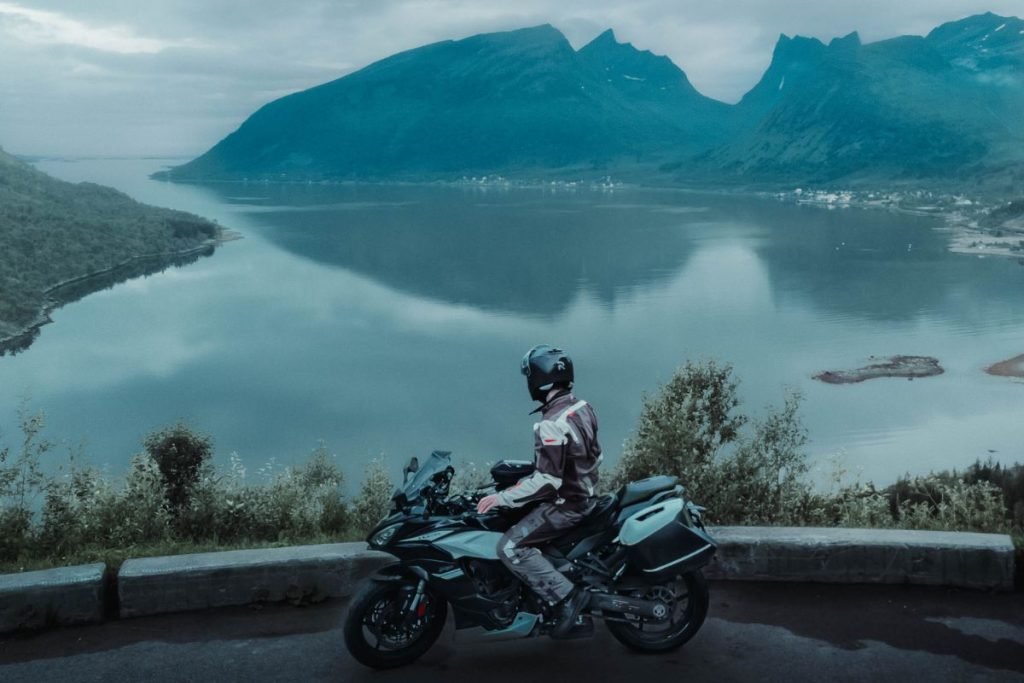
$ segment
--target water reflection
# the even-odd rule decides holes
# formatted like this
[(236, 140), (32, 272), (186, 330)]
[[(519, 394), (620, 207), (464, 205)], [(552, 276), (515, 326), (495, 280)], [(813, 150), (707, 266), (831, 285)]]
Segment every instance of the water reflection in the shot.
[(249, 198), (246, 203), (257, 206), (249, 218), (272, 243), (304, 258), (364, 274), (392, 288), (424, 297), (491, 310), (550, 317), (562, 313), (581, 289), (610, 305), (626, 290), (662, 283), (681, 267), (693, 248), (679, 213), (648, 211), (639, 216), (629, 209), (595, 203), (590, 193), (577, 197), (553, 197), (528, 191), (492, 196), (448, 188), (361, 188), (310, 189), (286, 194), (271, 189), (262, 206)]
[(701, 245), (730, 239), (753, 247), (767, 268), (772, 297), (805, 301), (829, 317), (887, 321), (911, 321), (923, 315), (936, 315), (964, 325), (1009, 324), (1024, 321), (1024, 312), (1017, 303), (1024, 271), (1012, 261), (986, 262), (949, 253), (937, 217), (848, 209), (830, 211), (763, 200), (662, 191), (620, 190), (613, 193), (480, 190), (444, 187), (218, 185), (208, 188), (247, 213), (247, 218), (271, 243), (311, 261), (361, 273), (387, 286), (425, 298), (524, 315), (558, 316), (581, 291), (610, 306), (632, 290), (654, 291), (679, 273)]

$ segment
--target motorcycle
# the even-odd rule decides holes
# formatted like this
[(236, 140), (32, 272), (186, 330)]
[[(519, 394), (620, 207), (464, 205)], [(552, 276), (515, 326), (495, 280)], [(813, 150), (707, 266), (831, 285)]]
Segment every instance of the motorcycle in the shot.
[[(533, 471), (533, 463), (502, 460), (491, 469), (492, 483), (477, 490), (449, 496), (454, 471), (448, 452), (434, 451), (421, 466), (415, 456), (403, 470), (403, 482), (393, 495), (390, 513), (368, 535), (369, 548), (389, 553), (399, 560), (370, 576), (352, 600), (344, 624), (344, 638), (351, 656), (366, 666), (383, 669), (408, 665), (427, 652), (441, 634), (451, 608), (456, 629), (482, 627), (489, 638), (520, 638), (548, 635), (557, 621), (554, 608), (538, 597), (503, 565), (496, 554), (500, 538), (527, 510), (498, 509), (477, 515), (476, 503), (485, 493), (510, 487)], [(701, 508), (688, 500), (676, 477), (656, 476), (624, 485), (617, 493), (602, 496), (582, 523), (541, 550), (560, 572), (589, 592), (589, 602), (574, 625), (569, 637), (588, 637), (594, 632), (593, 619), (601, 619), (615, 638), (630, 649), (644, 653), (666, 652), (679, 648), (693, 637), (705, 620), (709, 602), (708, 585), (700, 570), (712, 559), (717, 546), (704, 527)]]

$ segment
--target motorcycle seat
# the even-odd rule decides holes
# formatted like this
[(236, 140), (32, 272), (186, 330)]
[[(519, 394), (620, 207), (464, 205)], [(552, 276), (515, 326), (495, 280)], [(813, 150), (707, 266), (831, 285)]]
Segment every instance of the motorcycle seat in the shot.
[(617, 496), (613, 494), (608, 494), (598, 498), (595, 505), (587, 515), (582, 525), (589, 525), (593, 522), (602, 522), (617, 505), (618, 501)]
[(624, 508), (636, 503), (646, 500), (661, 492), (672, 490), (679, 482), (678, 478), (674, 476), (659, 475), (628, 483), (620, 489), (617, 495), (619, 506)]
[(555, 548), (561, 553), (565, 553), (581, 540), (598, 532), (603, 528), (610, 526), (612, 518), (617, 508), (617, 497), (613, 494), (608, 494), (597, 499), (596, 503), (581, 523), (571, 529), (563, 536), (554, 541)]

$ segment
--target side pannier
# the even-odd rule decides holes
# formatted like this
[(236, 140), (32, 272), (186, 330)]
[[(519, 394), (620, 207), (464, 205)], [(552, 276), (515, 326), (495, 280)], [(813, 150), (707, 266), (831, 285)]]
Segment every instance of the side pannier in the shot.
[(626, 547), (630, 565), (646, 576), (659, 580), (688, 572), (706, 565), (712, 559), (717, 547), (712, 538), (694, 522), (684, 500), (678, 496), (638, 511), (625, 521), (619, 534), (619, 542)]

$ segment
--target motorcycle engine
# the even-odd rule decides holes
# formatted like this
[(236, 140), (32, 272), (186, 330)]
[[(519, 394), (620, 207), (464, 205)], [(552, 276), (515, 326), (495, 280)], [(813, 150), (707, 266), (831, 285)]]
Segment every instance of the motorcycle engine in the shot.
[(476, 584), (478, 592), (490, 599), (498, 599), (511, 588), (518, 588), (518, 581), (510, 574), (502, 568), (491, 563), (477, 560), (468, 560), (467, 572)]
[(479, 593), (487, 599), (500, 604), (490, 611), (490, 616), (498, 622), (504, 624), (510, 623), (518, 611), (521, 594), (521, 585), (518, 580), (502, 568), (491, 563), (475, 560), (468, 560), (466, 569), (467, 574), (473, 579)]

